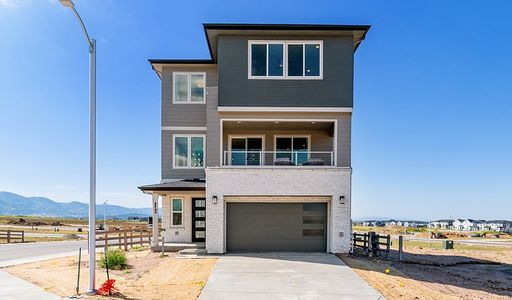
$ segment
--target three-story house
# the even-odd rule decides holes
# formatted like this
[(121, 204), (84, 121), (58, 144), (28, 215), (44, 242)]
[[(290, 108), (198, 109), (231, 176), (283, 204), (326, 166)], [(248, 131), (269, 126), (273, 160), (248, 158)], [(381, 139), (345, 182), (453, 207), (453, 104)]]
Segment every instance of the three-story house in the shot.
[(207, 253), (223, 253), (231, 251), (311, 251), (336, 253), (349, 251), (351, 231), (351, 126), (353, 99), (354, 54), (367, 33), (369, 26), (348, 25), (211, 24), (203, 24), (211, 59), (150, 59), (150, 64), (162, 81), (162, 103), (161, 152), (162, 170), (161, 183), (139, 187), (143, 192), (153, 195), (154, 236), (158, 235), (157, 216), (161, 198), (163, 234), (166, 242), (205, 242)]

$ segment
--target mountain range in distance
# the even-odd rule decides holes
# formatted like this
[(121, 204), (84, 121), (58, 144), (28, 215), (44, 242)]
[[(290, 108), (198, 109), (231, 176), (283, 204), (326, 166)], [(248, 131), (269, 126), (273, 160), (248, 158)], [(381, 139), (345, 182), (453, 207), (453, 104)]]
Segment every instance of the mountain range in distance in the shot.
[[(0, 215), (40, 216), (54, 217), (80, 218), (88, 216), (88, 204), (76, 201), (70, 202), (57, 202), (47, 198), (41, 197), (25, 197), (11, 192), (0, 191)], [(107, 218), (114, 218), (125, 219), (129, 217), (143, 217), (151, 215), (151, 208), (130, 208), (117, 205), (106, 204)], [(104, 204), (96, 204), (97, 218), (103, 218)]]

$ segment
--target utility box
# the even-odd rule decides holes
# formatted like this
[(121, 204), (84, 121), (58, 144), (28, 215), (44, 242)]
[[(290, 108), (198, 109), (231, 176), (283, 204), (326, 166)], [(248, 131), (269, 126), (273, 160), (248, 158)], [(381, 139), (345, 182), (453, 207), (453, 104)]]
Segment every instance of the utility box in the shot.
[(452, 240), (444, 240), (442, 243), (442, 249), (454, 249), (454, 248), (453, 244), (454, 245)]

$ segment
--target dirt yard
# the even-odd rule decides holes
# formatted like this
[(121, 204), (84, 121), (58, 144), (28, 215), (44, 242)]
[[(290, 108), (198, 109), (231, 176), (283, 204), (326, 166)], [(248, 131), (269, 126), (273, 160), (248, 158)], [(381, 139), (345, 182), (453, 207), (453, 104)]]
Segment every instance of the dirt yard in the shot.
[(391, 254), (392, 260), (372, 259), (363, 256), (351, 255), (341, 255), (342, 260), (353, 269), (370, 284), (381, 292), (388, 299), (512, 299), (512, 247), (464, 248), (452, 250), (444, 250), (428, 247), (427, 243), (423, 245), (416, 243), (406, 247), (405, 263), (397, 262), (397, 254), (394, 250)]
[[(110, 271), (110, 278), (117, 280), (115, 285), (119, 290), (120, 294), (114, 297), (88, 296), (84, 298), (120, 299), (196, 299), (207, 281), (208, 277), (216, 262), (215, 258), (195, 259), (186, 259), (178, 258), (172, 253), (165, 257), (160, 257), (160, 253), (154, 253), (145, 249), (141, 251), (131, 251), (127, 253), (129, 269), (121, 271)], [(17, 276), (42, 287), (47, 290), (61, 296), (66, 297), (75, 294), (77, 275), (77, 256), (58, 259), (10, 267), (5, 270)], [(82, 259), (82, 270), (80, 278), (80, 294), (84, 293), (88, 286), (87, 256), (84, 252)], [(97, 289), (106, 279), (106, 274), (103, 269), (97, 268)], [(98, 253), (97, 259), (101, 258)]]

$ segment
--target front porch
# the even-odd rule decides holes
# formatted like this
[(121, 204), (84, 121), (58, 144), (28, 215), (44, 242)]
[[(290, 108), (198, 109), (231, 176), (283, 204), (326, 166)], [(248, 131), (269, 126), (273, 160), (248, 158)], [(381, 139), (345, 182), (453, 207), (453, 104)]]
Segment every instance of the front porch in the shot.
[[(205, 181), (200, 179), (192, 179), (188, 180), (180, 180), (164, 182), (157, 184), (138, 187), (145, 193), (152, 195), (152, 242), (151, 247), (153, 251), (161, 251), (162, 247), (161, 243), (164, 242), (164, 251), (172, 252), (187, 249), (199, 249), (204, 246), (206, 234), (206, 210), (205, 187)], [(160, 216), (162, 223), (160, 228), (159, 220)]]

